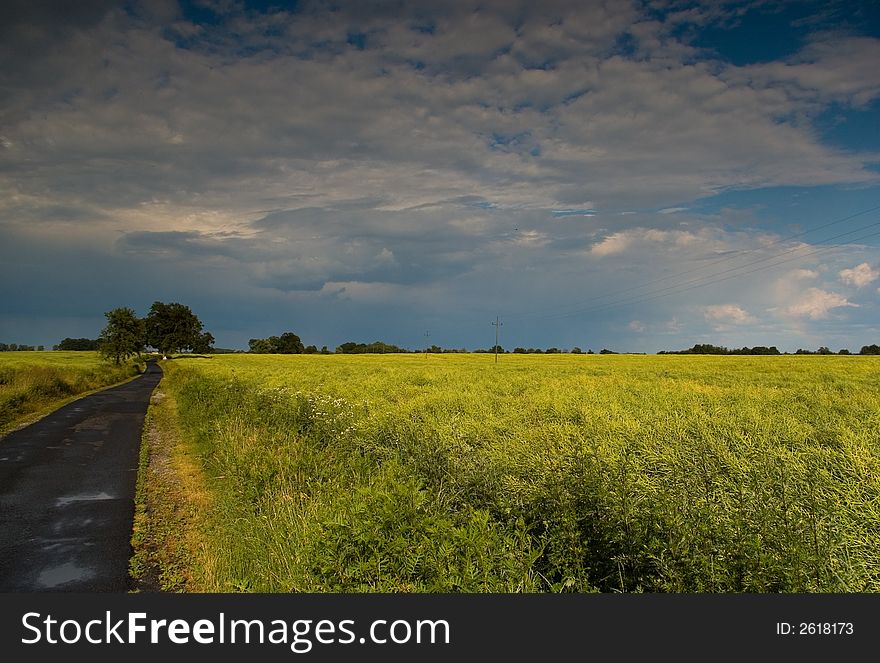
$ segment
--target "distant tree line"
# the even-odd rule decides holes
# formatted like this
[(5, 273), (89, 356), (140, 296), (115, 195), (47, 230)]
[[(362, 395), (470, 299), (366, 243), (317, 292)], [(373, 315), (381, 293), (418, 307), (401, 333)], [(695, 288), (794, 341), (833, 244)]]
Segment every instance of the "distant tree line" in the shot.
[[(511, 352), (515, 354), (573, 354), (596, 354), (591, 348), (584, 352), (580, 347), (575, 346), (569, 350), (555, 347), (550, 347), (545, 349), (539, 348), (533, 348), (515, 347)], [(488, 349), (479, 349), (473, 351), (476, 353), (495, 353), (495, 346)], [(597, 354), (618, 354), (617, 352), (604, 348)], [(498, 353), (504, 353), (509, 352), (502, 347), (498, 345)], [(466, 350), (461, 351), (466, 353)]]
[[(180, 304), (155, 302), (146, 318), (141, 321), (131, 309), (116, 309), (107, 313), (108, 324), (98, 339), (78, 338), (65, 338), (52, 349), (70, 351), (101, 351), (108, 358), (119, 361), (152, 347), (166, 355), (176, 352), (212, 353), (216, 354), (245, 352), (237, 349), (213, 348), (214, 338), (209, 332), (202, 331), (202, 324), (189, 308)], [(332, 354), (326, 345), (319, 349), (314, 345), (305, 346), (299, 336), (292, 332), (285, 332), (279, 335), (261, 339), (250, 339), (248, 352), (256, 354)], [(443, 353), (468, 353), (467, 348), (444, 348), (435, 344), (420, 350), (411, 350), (379, 341), (364, 344), (350, 341), (336, 347), (334, 354)], [(776, 346), (762, 346), (731, 348), (709, 344), (696, 344), (691, 348), (683, 350), (660, 350), (658, 354), (747, 355), (783, 355)], [(570, 349), (521, 347), (517, 346), (510, 352), (499, 345), (497, 353), (532, 354), (595, 354), (591, 348), (585, 351), (576, 346)], [(816, 350), (798, 349), (793, 355), (853, 355), (851, 351), (844, 348), (835, 353), (825, 345)], [(44, 351), (44, 346), (0, 343), (0, 351)], [(880, 355), (880, 344), (864, 345), (858, 355)], [(496, 353), (495, 346), (485, 349), (475, 349), (474, 353)], [(598, 354), (619, 354), (614, 351), (604, 348)]]
[[(555, 347), (549, 347), (545, 349), (539, 348), (531, 348), (516, 347), (512, 352), (516, 354), (556, 354), (560, 353), (575, 354), (596, 354), (591, 348), (584, 352), (580, 347), (576, 346), (569, 350)], [(616, 352), (603, 348), (598, 354), (617, 354)], [(493, 348), (485, 352), (494, 352)]]
[[(708, 344), (695, 344), (691, 349), (676, 351), (661, 351), (657, 354), (693, 354), (716, 355), (771, 355), (790, 354), (780, 352), (776, 346), (767, 347), (763, 346), (747, 347), (730, 349), (725, 347)], [(799, 349), (791, 354), (800, 355), (852, 355), (851, 351), (845, 348), (840, 350), (836, 353), (826, 346), (822, 346), (815, 350)], [(880, 354), (880, 345), (864, 345), (858, 354), (863, 355), (873, 355)]]
[(428, 347), (421, 351), (421, 352), (433, 354), (452, 353), (466, 353), (469, 351), (465, 348), (444, 348), (435, 344)]
[[(835, 353), (825, 346), (821, 346), (815, 351), (804, 349), (799, 349), (793, 354), (800, 355), (831, 355)], [(841, 349), (838, 354), (851, 354), (848, 349)]]
[(100, 339), (76, 338), (68, 338), (70, 337), (64, 339), (52, 348), (56, 350), (71, 351), (95, 351), (99, 350), (100, 343)]
[[(272, 336), (262, 339), (249, 339), (249, 352), (255, 354), (332, 354), (326, 345), (319, 350), (315, 345), (305, 346), (298, 335), (292, 332), (285, 332), (278, 336)], [(334, 354), (364, 354), (368, 353), (381, 354), (417, 352), (379, 341), (375, 341), (371, 343), (358, 343), (353, 341), (344, 343), (336, 347)], [(433, 346), (438, 351), (442, 351), (437, 346)]]
[(315, 345), (305, 346), (298, 335), (291, 332), (286, 332), (278, 336), (273, 336), (263, 339), (249, 339), (249, 352), (256, 354), (329, 354), (330, 352), (325, 345), (320, 351)]
[(493, 355), (496, 351), (500, 354), (507, 352), (502, 346), (498, 345), (499, 346), (493, 346), (487, 349), (478, 348), (473, 351), (475, 353), (493, 353)]
[(32, 351), (43, 351), (45, 346), (41, 345), (37, 346), (13, 343), (0, 343), (0, 352)]
[(394, 353), (406, 353), (411, 351), (392, 344), (388, 344), (380, 341), (376, 341), (368, 344), (361, 343), (347, 342), (337, 346), (335, 352), (341, 354), (354, 354), (375, 353), (379, 354)]
[(730, 349), (723, 346), (717, 346), (709, 344), (695, 344), (692, 348), (679, 351), (661, 351), (657, 354), (694, 354), (717, 355), (778, 355), (782, 354), (776, 346), (756, 346), (752, 348), (747, 347)]
[[(255, 354), (331, 354), (325, 345), (319, 351), (315, 345), (304, 346), (299, 336), (291, 332), (286, 332), (278, 336), (273, 336), (263, 339), (250, 339), (248, 352)], [(470, 352), (465, 348), (444, 348), (435, 344), (420, 350), (412, 350), (377, 340), (371, 343), (345, 342), (335, 348), (334, 354), (380, 354), (403, 353), (426, 353), (437, 354)], [(570, 350), (551, 347), (546, 349), (517, 347), (511, 352), (519, 354), (553, 354), (560, 353), (583, 354), (594, 354), (593, 350), (584, 351), (577, 346)], [(475, 349), (473, 353), (496, 353), (495, 346), (485, 349)], [(510, 353), (500, 345), (496, 348), (498, 353)], [(602, 349), (599, 354), (617, 354), (610, 350)]]

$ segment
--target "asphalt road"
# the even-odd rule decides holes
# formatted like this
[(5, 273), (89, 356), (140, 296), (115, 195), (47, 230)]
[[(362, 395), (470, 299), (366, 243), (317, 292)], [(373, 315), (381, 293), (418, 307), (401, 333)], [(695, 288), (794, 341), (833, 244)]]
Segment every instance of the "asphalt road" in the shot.
[(129, 589), (128, 568), (140, 443), (148, 401), (163, 372), (155, 363), (150, 363), (145, 374), (127, 383), (94, 394), (71, 403), (35, 423), (0, 439), (0, 592), (123, 592)]

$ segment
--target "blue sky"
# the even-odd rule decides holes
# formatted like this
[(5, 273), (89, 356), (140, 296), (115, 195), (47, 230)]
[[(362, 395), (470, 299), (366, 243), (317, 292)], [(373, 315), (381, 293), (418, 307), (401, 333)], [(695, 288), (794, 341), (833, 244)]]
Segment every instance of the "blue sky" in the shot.
[(503, 345), (652, 352), (704, 344), (853, 348), (880, 341), (880, 15), (877, 2), (297, 2), (188, 1), (107, 3), (96, 0), (63, 11), (23, 2), (4, 2), (0, 24), (0, 341), (52, 345), (67, 336), (97, 336), (108, 309), (128, 305), (145, 314), (154, 299), (190, 304), (222, 347), (246, 347), (248, 339), (293, 331), (317, 346), (379, 339), (416, 349), (429, 340), (446, 347), (489, 347), (500, 314)]

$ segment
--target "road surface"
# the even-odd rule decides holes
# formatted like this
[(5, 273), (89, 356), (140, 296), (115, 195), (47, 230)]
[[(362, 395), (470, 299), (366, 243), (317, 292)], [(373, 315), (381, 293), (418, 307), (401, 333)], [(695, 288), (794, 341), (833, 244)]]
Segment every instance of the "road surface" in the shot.
[(149, 362), (145, 374), (129, 382), (74, 401), (37, 422), (0, 439), (0, 592), (124, 592), (129, 589), (128, 568), (140, 443), (145, 415), (151, 394), (161, 378), (161, 368)]

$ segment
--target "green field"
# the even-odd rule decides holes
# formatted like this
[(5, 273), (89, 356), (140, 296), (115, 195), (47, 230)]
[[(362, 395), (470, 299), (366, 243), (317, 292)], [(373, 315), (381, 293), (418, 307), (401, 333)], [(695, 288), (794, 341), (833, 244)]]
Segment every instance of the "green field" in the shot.
[(43, 352), (0, 352), (0, 434), (56, 408), (75, 397), (84, 393), (122, 381), (138, 373), (132, 365), (115, 366), (101, 359), (97, 352), (65, 352), (61, 351)]
[(871, 592), (880, 590), (880, 363), (873, 357), (534, 356), (503, 356), (497, 366), (489, 355), (225, 356), (164, 362), (163, 391), (174, 405), (173, 432), (192, 471), (202, 474), (203, 501), (193, 522), (199, 540), (176, 570), (188, 589), (215, 591), (334, 591)]

